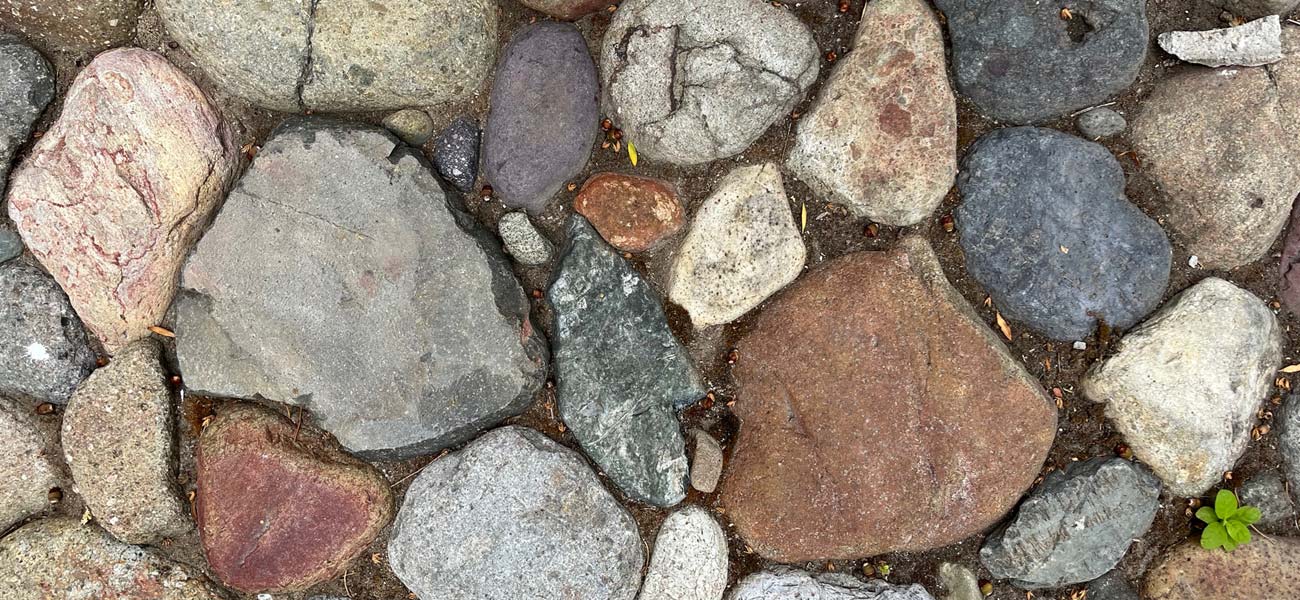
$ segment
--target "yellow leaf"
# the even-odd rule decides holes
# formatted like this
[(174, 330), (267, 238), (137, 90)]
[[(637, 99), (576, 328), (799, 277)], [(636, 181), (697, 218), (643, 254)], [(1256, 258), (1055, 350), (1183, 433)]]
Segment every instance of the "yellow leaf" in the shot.
[(806, 230), (807, 218), (807, 214), (806, 203), (801, 203), (801, 232)]
[(998, 326), (1002, 333), (1009, 341), (1013, 339), (1012, 331), (1009, 325), (999, 312), (995, 312), (996, 321)]
[(632, 165), (636, 166), (638, 162), (638, 156), (637, 152), (633, 143), (629, 140), (627, 144), (627, 148), (629, 157)]
[(1300, 372), (1300, 364), (1295, 364), (1282, 368), (1281, 371), (1283, 373), (1295, 373)]

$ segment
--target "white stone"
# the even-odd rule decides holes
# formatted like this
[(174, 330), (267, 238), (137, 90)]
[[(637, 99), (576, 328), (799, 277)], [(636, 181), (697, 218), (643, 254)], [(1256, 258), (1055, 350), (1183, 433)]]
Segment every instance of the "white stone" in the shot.
[(1174, 31), (1160, 34), (1158, 40), (1161, 48), (1185, 61), (1214, 67), (1227, 66), (1259, 66), (1277, 62), (1283, 59), (1280, 21), (1278, 15), (1272, 15), (1234, 27), (1204, 31)]
[(696, 506), (689, 506), (670, 515), (660, 527), (650, 565), (639, 596), (639, 600), (721, 600), (726, 585), (728, 562), (726, 538), (722, 528), (706, 510)]

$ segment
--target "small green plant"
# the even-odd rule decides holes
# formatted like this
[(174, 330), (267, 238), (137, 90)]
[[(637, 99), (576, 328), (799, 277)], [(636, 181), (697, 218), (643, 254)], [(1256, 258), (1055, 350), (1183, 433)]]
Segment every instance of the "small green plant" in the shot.
[(1196, 517), (1207, 524), (1202, 534), (1200, 542), (1203, 548), (1211, 550), (1221, 547), (1226, 551), (1230, 552), (1238, 546), (1250, 542), (1251, 538), (1249, 527), (1261, 518), (1260, 509), (1249, 506), (1238, 506), (1238, 500), (1235, 494), (1228, 490), (1220, 490), (1216, 495), (1214, 507), (1202, 506), (1196, 513)]

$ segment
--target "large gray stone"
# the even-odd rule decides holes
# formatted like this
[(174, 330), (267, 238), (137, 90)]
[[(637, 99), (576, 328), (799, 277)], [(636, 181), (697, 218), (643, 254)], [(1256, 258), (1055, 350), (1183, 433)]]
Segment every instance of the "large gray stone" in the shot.
[(1185, 61), (1213, 67), (1228, 66), (1257, 66), (1274, 63), (1282, 59), (1281, 28), (1279, 19), (1275, 14), (1239, 26), (1205, 31), (1176, 31), (1159, 34), (1158, 41), (1162, 49)]
[(27, 517), (39, 513), (50, 506), (49, 495), (51, 489), (66, 485), (66, 478), (57, 462), (57, 452), (50, 441), (40, 432), (32, 416), (29, 403), (21, 403), (0, 397), (0, 532)]
[(88, 345), (86, 333), (67, 298), (54, 280), (37, 268), (22, 261), (14, 261), (0, 266), (0, 387), (0, 395), (60, 403), (66, 402), (74, 389), (95, 367), (95, 356)]
[(487, 600), (515, 600), (525, 598), (563, 598), (567, 600), (631, 600), (637, 593), (644, 559), (638, 529), (630, 514), (609, 494), (579, 455), (535, 431), (519, 427), (505, 427), (489, 432), (457, 452), (435, 460), (412, 481), (396, 521), (388, 548), (388, 559), (394, 572), (410, 590), (423, 599), (472, 598)]
[(1140, 600), (1137, 594), (1118, 571), (1113, 571), (1089, 583), (1086, 589), (1087, 593), (1086, 600)]
[[(18, 148), (27, 142), (35, 122), (55, 94), (55, 82), (53, 70), (45, 59), (36, 50), (25, 44), (16, 36), (8, 34), (0, 34), (0, 189), (4, 188), (10, 164)], [(4, 250), (0, 248), (0, 262), (4, 262)]]
[(1289, 526), (1294, 523), (1296, 515), (1295, 507), (1286, 485), (1276, 472), (1266, 471), (1255, 475), (1246, 480), (1237, 491), (1240, 505), (1257, 507), (1262, 515), (1256, 526), (1263, 528), (1278, 526), (1280, 528)]
[(1292, 497), (1296, 502), (1300, 503), (1300, 393), (1288, 395), (1285, 401), (1284, 405), (1278, 412), (1276, 416), (1279, 426), (1278, 448), (1282, 455), (1283, 461), (1282, 467), (1287, 481), (1290, 485)]
[(661, 525), (655, 541), (653, 555), (638, 600), (721, 600), (727, 580), (728, 562), (726, 535), (715, 519), (705, 510), (697, 506), (688, 506), (668, 516)]
[(934, 600), (919, 584), (903, 585), (893, 585), (881, 580), (861, 581), (847, 574), (837, 573), (815, 574), (787, 567), (776, 567), (747, 576), (738, 582), (728, 598), (734, 600)]
[(566, 225), (568, 240), (547, 295), (555, 313), (555, 357), (559, 414), (587, 453), (625, 494), (636, 500), (666, 507), (681, 501), (686, 492), (687, 465), (683, 436), (674, 410), (698, 400), (706, 392), (688, 354), (671, 332), (658, 297), (640, 274), (581, 217), (574, 214)]
[(176, 310), (177, 357), (189, 389), (227, 397), (259, 397), (304, 407), (347, 448), (368, 457), (413, 456), (453, 444), (524, 409), (542, 383), (546, 373), (546, 341), (528, 320), (528, 303), (494, 237), (478, 228), (471, 218), (447, 203), (427, 163), (383, 130), (316, 119), (295, 119), (273, 133), (186, 265)]

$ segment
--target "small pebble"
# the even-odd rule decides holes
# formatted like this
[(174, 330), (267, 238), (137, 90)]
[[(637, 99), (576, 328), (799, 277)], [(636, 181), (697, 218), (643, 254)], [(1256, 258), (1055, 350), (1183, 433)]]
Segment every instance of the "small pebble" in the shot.
[(1075, 341), (1072, 347), (1076, 350), (1086, 350), (1087, 346), (1086, 342), (1080, 341)]
[(413, 109), (404, 109), (388, 115), (382, 122), (383, 126), (396, 135), (406, 143), (417, 147), (422, 146), (433, 134), (434, 125), (432, 120), (425, 111)]
[[(477, 122), (471, 117), (463, 116), (458, 118), (441, 131), (434, 143), (433, 152), (435, 166), (442, 177), (464, 193), (473, 188), (478, 173), (479, 153), (481, 133)], [(485, 197), (491, 196), (490, 186), (484, 185)]]
[(524, 212), (513, 212), (505, 214), (501, 219), (499, 225), (499, 233), (507, 250), (520, 264), (532, 266), (541, 265), (550, 261), (553, 253), (554, 247), (533, 225)]
[(974, 573), (967, 567), (953, 563), (942, 563), (939, 567), (939, 576), (947, 591), (946, 595), (942, 596), (941, 600), (980, 600), (984, 597), (978, 580)]
[(1076, 124), (1080, 132), (1089, 139), (1098, 139), (1112, 137), (1122, 133), (1127, 127), (1127, 122), (1121, 114), (1109, 108), (1101, 107), (1086, 112), (1079, 116)]
[(690, 433), (694, 441), (694, 450), (690, 472), (690, 478), (692, 487), (699, 491), (706, 493), (714, 492), (720, 477), (723, 464), (723, 452), (719, 443), (708, 433), (699, 429), (692, 429)]

